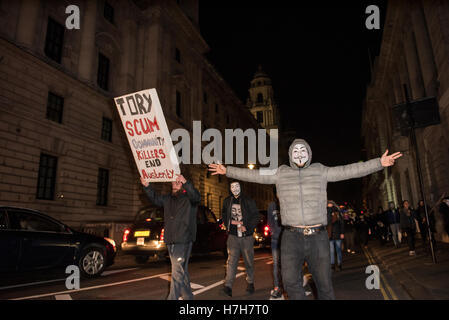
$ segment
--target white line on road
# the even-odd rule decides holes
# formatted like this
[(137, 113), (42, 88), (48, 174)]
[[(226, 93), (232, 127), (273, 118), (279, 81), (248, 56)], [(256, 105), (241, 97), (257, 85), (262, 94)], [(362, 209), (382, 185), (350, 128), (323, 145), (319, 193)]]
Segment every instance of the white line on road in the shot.
[(239, 266), (238, 268), (237, 266), (237, 270), (242, 271), (247, 270), (243, 267)]
[(269, 265), (275, 263), (273, 261), (269, 261), (265, 264)]
[[(191, 282), (190, 285), (192, 289), (199, 289), (204, 288), (204, 286), (194, 283)], [(160, 279), (166, 280), (170, 282), (171, 280), (171, 275), (164, 275), (159, 277), (162, 278)]]
[(92, 290), (101, 288), (114, 286), (118, 285), (127, 284), (135, 282), (147, 280), (169, 274), (170, 273), (162, 273), (164, 274), (159, 274), (142, 278), (135, 279), (107, 284), (89, 287), (76, 290), (69, 290), (58, 292), (49, 293), (38, 295), (24, 297), (12, 299), (10, 300), (23, 300), (40, 298), (50, 296), (63, 294), (76, 293), (83, 291)]
[(127, 269), (120, 269), (116, 270), (106, 271), (102, 273), (102, 276), (105, 276), (118, 273), (123, 272), (134, 270), (139, 268), (129, 268)]
[(60, 295), (56, 295), (55, 298), (57, 300), (73, 300), (69, 294), (64, 294)]
[[(194, 292), (193, 291), (193, 295), (196, 295), (202, 293), (220, 285), (224, 283), (225, 281), (226, 280), (222, 280), (220, 281), (208, 286)], [(245, 274), (244, 272), (236, 274), (236, 278), (237, 278)]]
[(53, 280), (43, 281), (38, 282), (28, 283), (16, 285), (1, 287), (0, 286), (0, 290), (4, 290), (9, 289), (23, 287), (36, 285), (49, 283), (54, 282), (64, 281), (67, 279), (57, 279)]

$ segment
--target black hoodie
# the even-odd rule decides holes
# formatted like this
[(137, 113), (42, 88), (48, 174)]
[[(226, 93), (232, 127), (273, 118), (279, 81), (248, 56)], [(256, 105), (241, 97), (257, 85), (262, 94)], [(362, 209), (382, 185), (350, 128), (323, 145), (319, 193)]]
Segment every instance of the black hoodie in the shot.
[(252, 236), (255, 228), (256, 228), (259, 221), (259, 213), (255, 201), (245, 195), (241, 191), (239, 197), (235, 198), (232, 194), (223, 201), (222, 212), (222, 218), (223, 222), (226, 227), (228, 233), (234, 230), (231, 224), (232, 210), (232, 204), (237, 200), (240, 204), (241, 208), (243, 225), (247, 231), (242, 236)]
[(196, 221), (197, 217), (197, 209), (201, 199), (200, 194), (189, 180), (183, 186), (183, 190), (175, 194), (160, 195), (156, 193), (150, 184), (144, 188), (145, 193), (154, 205), (164, 208), (164, 242), (167, 244), (186, 243), (193, 242), (196, 240), (196, 233), (197, 225)]

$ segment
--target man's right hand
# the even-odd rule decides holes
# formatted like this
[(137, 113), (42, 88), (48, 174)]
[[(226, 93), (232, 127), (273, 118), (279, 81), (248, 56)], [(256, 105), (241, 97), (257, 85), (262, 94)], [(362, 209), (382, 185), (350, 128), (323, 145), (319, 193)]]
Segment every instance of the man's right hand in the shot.
[(215, 175), (217, 174), (226, 175), (226, 167), (224, 165), (220, 164), (209, 164), (209, 169), (207, 169), (213, 173), (210, 174)]
[(149, 183), (150, 182), (142, 177), (140, 177), (141, 184), (145, 187), (148, 187)]

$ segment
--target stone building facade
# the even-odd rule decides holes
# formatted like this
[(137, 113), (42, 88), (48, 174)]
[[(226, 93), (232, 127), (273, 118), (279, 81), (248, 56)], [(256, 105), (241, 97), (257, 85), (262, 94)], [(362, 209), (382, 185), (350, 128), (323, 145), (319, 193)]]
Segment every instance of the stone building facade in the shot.
[[(210, 49), (198, 30), (198, 1), (126, 0), (76, 0), (70, 1), (44, 0), (26, 0), (16, 1), (0, 0), (0, 204), (27, 207), (40, 210), (77, 229), (87, 223), (131, 222), (137, 210), (148, 203), (142, 192), (137, 170), (112, 98), (128, 93), (156, 87), (170, 132), (178, 127), (192, 131), (192, 121), (201, 119), (203, 128), (261, 128), (228, 85), (203, 56)], [(227, 177), (209, 176), (205, 165), (188, 165), (185, 169), (202, 195), (202, 202), (220, 216), (221, 202), (229, 194)], [(260, 210), (265, 209), (272, 198), (271, 186), (252, 186), (245, 189), (255, 198)], [(65, 22), (68, 16), (65, 9), (70, 5), (78, 6), (81, 13), (81, 29), (66, 29)], [(169, 185), (160, 183), (156, 186), (163, 192), (169, 190)]]
[[(449, 56), (449, 3), (445, 1), (425, 1), (417, 0), (411, 1), (395, 0), (388, 3), (380, 53), (374, 63), (371, 83), (367, 89), (367, 95), (363, 112), (362, 133), (368, 158), (379, 156), (388, 148), (391, 152), (400, 151), (405, 155), (394, 166), (364, 179), (363, 193), (369, 207), (376, 211), (379, 205), (386, 209), (388, 201), (394, 201), (397, 206), (407, 198), (415, 208), (421, 197), (417, 175), (416, 156), (420, 159), (423, 175), (424, 190), (428, 204), (433, 207), (444, 193), (449, 194)], [(406, 101), (404, 84), (411, 100), (429, 97), (436, 97), (442, 124), (416, 129), (419, 154), (414, 153), (409, 137), (402, 136), (396, 128), (392, 107)]]

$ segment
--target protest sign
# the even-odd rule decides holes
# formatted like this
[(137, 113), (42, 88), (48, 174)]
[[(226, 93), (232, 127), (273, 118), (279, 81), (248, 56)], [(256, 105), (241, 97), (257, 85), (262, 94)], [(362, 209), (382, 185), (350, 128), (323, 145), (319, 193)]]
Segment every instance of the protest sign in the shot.
[(128, 141), (141, 177), (151, 180), (151, 182), (167, 182), (176, 180), (176, 174), (180, 174), (178, 160), (172, 142), (171, 138), (157, 94), (156, 89), (149, 89), (114, 98)]

